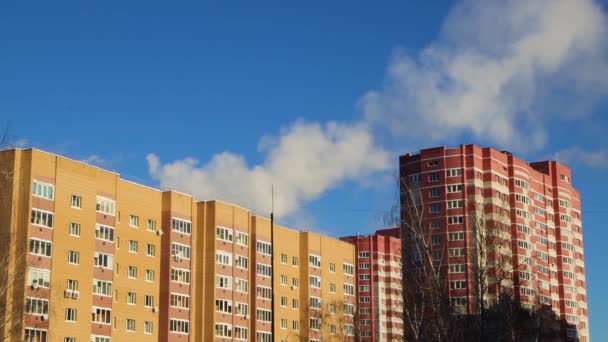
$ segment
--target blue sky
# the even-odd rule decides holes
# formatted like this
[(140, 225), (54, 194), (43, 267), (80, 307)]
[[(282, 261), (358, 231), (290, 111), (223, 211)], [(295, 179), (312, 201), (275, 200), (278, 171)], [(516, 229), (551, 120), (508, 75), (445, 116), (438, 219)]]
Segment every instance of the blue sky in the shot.
[(603, 201), (608, 185), (602, 181), (608, 170), (608, 55), (606, 3), (588, 1), (490, 2), (309, 2), (289, 5), (284, 2), (203, 4), (199, 2), (161, 3), (153, 2), (33, 2), (3, 1), (0, 5), (0, 125), (8, 123), (15, 142), (98, 164), (144, 184), (186, 190), (203, 199), (219, 198), (248, 207), (265, 216), (268, 212), (271, 183), (275, 185), (277, 215), (288, 225), (322, 231), (335, 236), (368, 232), (383, 226), (382, 216), (397, 201), (393, 178), (399, 154), (434, 146), (470, 143), (510, 150), (526, 161), (558, 158), (573, 167), (573, 182), (582, 195), (592, 338), (608, 339), (600, 327), (608, 322), (602, 290), (608, 286), (602, 267), (608, 262), (604, 246), (608, 236), (603, 223), (608, 217)]

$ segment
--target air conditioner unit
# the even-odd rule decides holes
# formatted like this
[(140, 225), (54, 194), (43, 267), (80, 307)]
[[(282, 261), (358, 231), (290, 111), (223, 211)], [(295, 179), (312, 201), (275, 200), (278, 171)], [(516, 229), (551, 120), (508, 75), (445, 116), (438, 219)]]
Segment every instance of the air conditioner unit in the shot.
[(249, 315), (245, 315), (244, 318), (245, 320), (249, 320)]
[(158, 230), (157, 233), (158, 236), (162, 236), (163, 235), (163, 231), (162, 230)]
[(296, 289), (296, 286), (292, 285), (291, 288), (292, 290)]
[(41, 317), (42, 320), (44, 321), (48, 320), (49, 316), (48, 314), (42, 314)]
[(33, 283), (31, 286), (32, 289), (38, 289), (39, 287), (38, 283)]
[(73, 296), (73, 291), (68, 289), (65, 289), (64, 292), (64, 297), (69, 298)]
[(159, 310), (159, 308), (157, 307), (153, 307), (152, 310), (152, 312), (158, 312)]
[(73, 291), (72, 296), (72, 298), (77, 299), (79, 298), (79, 291)]

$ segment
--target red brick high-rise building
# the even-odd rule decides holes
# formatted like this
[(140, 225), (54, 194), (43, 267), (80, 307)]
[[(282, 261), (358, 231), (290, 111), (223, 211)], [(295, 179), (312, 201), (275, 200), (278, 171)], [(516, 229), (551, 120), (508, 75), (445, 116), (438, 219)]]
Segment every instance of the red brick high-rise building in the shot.
[(394, 228), (377, 230), (374, 234), (365, 236), (358, 235), (340, 238), (342, 240), (355, 245), (357, 274), (357, 303), (358, 311), (356, 317), (357, 340), (362, 342), (403, 341), (403, 313), (401, 251), (400, 228)]
[[(564, 337), (588, 341), (589, 335), (580, 196), (579, 192), (573, 188), (570, 169), (555, 161), (547, 161), (528, 163), (516, 158), (509, 152), (469, 145), (462, 145), (455, 148), (440, 147), (421, 150), (418, 154), (400, 155), (401, 217), (406, 217), (411, 206), (405, 203), (413, 197), (424, 209), (424, 231), (432, 237), (433, 256), (446, 255), (447, 264), (445, 270), (450, 286), (446, 286), (450, 299), (472, 312), (472, 266), (474, 238), (471, 228), (475, 203), (484, 203), (483, 210), (487, 215), (502, 215), (506, 218), (505, 231), (508, 237), (510, 253), (509, 259), (512, 264), (513, 298), (524, 306), (536, 305), (550, 307), (567, 326), (563, 331)], [(412, 196), (411, 192), (414, 187), (419, 195)]]

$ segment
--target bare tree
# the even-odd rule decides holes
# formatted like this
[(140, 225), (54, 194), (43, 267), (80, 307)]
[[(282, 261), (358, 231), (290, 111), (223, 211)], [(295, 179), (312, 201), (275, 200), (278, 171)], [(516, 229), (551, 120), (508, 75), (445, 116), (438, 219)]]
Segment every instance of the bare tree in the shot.
[(447, 249), (440, 242), (440, 237), (432, 233), (428, 226), (427, 214), (428, 206), (424, 205), (423, 196), (418, 181), (401, 180), (402, 189), (401, 198), (401, 207), (402, 246), (403, 256), (402, 260), (403, 274), (402, 281), (403, 295), (405, 340), (411, 341), (428, 340), (446, 340), (449, 336), (454, 308), (448, 297), (447, 266)]

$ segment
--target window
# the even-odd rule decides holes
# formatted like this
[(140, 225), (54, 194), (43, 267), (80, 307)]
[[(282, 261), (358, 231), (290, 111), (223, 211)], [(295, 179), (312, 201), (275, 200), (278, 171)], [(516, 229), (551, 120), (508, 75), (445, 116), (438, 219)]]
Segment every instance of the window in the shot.
[(152, 270), (146, 269), (145, 272), (145, 280), (148, 282), (153, 282), (154, 280), (154, 271)]
[(93, 285), (93, 294), (98, 295), (109, 297), (113, 296), (112, 295), (112, 283), (108, 281), (96, 280), (94, 280)]
[(299, 266), (299, 261), (297, 257), (292, 257), (292, 266), (296, 266), (295, 267)]
[(449, 234), (449, 240), (452, 241), (457, 241), (464, 240), (465, 236), (465, 233), (463, 232), (452, 232), (450, 233)]
[(439, 213), (440, 211), (440, 204), (438, 203), (434, 203), (430, 205), (430, 213)]
[(464, 273), (466, 269), (466, 266), (463, 264), (457, 264), (453, 265), (450, 265), (449, 270), (450, 273)]
[(452, 185), (448, 185), (447, 188), (447, 192), (449, 193), (453, 193), (462, 192), (463, 188), (463, 185), (461, 184), (454, 184)]
[(354, 305), (350, 304), (344, 304), (344, 308), (343, 311), (345, 315), (354, 315)]
[(232, 287), (232, 281), (231, 277), (223, 276), (220, 275), (216, 276), (216, 286), (217, 288), (226, 289), (231, 289)]
[(309, 297), (309, 307), (312, 309), (322, 309), (321, 298), (315, 297)]
[(189, 299), (190, 299), (188, 295), (186, 295), (175, 293), (171, 293), (170, 298), (170, 305), (173, 307), (181, 308), (185, 309), (189, 309)]
[(153, 322), (149, 321), (144, 321), (144, 334), (152, 334), (153, 332)]
[(258, 263), (256, 266), (257, 274), (261, 276), (267, 277), (271, 277), (272, 273), (272, 269), (270, 265), (267, 265)]
[(238, 327), (238, 326), (234, 328), (234, 334), (236, 339), (247, 340), (248, 340), (248, 329), (245, 327)]
[(321, 330), (321, 319), (317, 318), (310, 318), (310, 329), (313, 330)]
[(230, 324), (220, 323), (216, 323), (215, 326), (215, 336), (224, 338), (228, 337), (232, 337), (232, 327)]
[(50, 286), (50, 271), (46, 270), (39, 269), (33, 268), (29, 268), (28, 275), (28, 286), (38, 287), (49, 288)]
[(47, 228), (53, 228), (53, 217), (54, 217), (53, 213), (36, 209), (32, 209), (31, 212), (31, 224), (44, 227)]
[(51, 242), (31, 238), (30, 241), (29, 250), (30, 254), (36, 255), (40, 256), (51, 257), (52, 251), (52, 246)]
[(179, 233), (190, 235), (191, 233), (191, 221), (183, 220), (175, 218), (172, 218), (172, 230)]
[(285, 254), (281, 254), (280, 257), (280, 261), (282, 264), (286, 264), (287, 262), (287, 255)]
[(74, 236), (80, 236), (80, 224), (74, 223), (70, 223), (69, 228), (69, 235)]
[(175, 268), (171, 268), (171, 280), (178, 283), (189, 284), (190, 284), (190, 271), (188, 270)]
[(434, 173), (430, 174), (428, 178), (429, 182), (435, 182), (439, 180), (439, 175), (437, 173)]
[(371, 266), (370, 263), (360, 263), (359, 265), (359, 269), (370, 269)]
[(522, 188), (527, 189), (529, 188), (529, 186), (527, 182), (516, 178), (515, 181), (515, 185)]
[(147, 222), (147, 230), (150, 231), (156, 231), (156, 221), (154, 220), (148, 219)]
[(292, 299), (292, 309), (298, 309), (299, 307), (299, 300), (297, 299)]
[(244, 303), (236, 303), (235, 312), (235, 314), (240, 315), (244, 315), (242, 316), (248, 315), (248, 304)]
[(428, 167), (433, 167), (438, 166), (439, 162), (440, 161), (435, 160), (433, 161), (431, 161), (427, 163)]
[(292, 323), (292, 330), (294, 331), (298, 331), (299, 329), (299, 321), (295, 320), (293, 320)]
[(347, 336), (354, 336), (354, 333), (355, 329), (354, 325), (349, 324), (345, 324), (344, 327), (344, 335)]
[(97, 323), (109, 325), (111, 324), (111, 310), (109, 309), (94, 307), (92, 313), (92, 322)]
[(285, 275), (280, 275), (280, 284), (286, 286), (287, 284), (287, 276)]
[(144, 306), (147, 307), (153, 307), (154, 305), (154, 297), (150, 295), (145, 295), (144, 298)]
[(439, 236), (432, 236), (432, 245), (439, 245), (441, 242), (441, 237)]
[(115, 214), (115, 201), (104, 197), (97, 196), (96, 199), (96, 211), (105, 214), (112, 216), (116, 215)]
[(354, 286), (350, 284), (344, 284), (343, 286), (345, 296), (346, 295), (354, 295)]
[(447, 202), (448, 209), (459, 208), (463, 208), (464, 206), (464, 201), (462, 200), (452, 200)]
[(334, 283), (330, 283), (329, 285), (329, 289), (330, 293), (336, 293), (336, 285)]
[(215, 303), (215, 307), (217, 312), (226, 313), (232, 313), (232, 302), (227, 300), (220, 299), (216, 299)]
[(138, 251), (138, 241), (133, 240), (129, 240), (128, 245), (128, 249), (130, 253), (137, 253)]
[(240, 255), (237, 255), (235, 258), (235, 266), (239, 268), (246, 269), (248, 269), (248, 258)]
[(232, 265), (232, 255), (221, 251), (217, 251), (216, 254), (216, 263), (218, 264), (230, 266)]
[(314, 276), (310, 276), (309, 279), (309, 283), (311, 287), (316, 288), (321, 288), (321, 278), (319, 277)]
[(462, 289), (466, 289), (466, 281), (464, 280), (458, 280), (454, 281), (450, 281), (450, 288), (453, 290)]
[(129, 218), (129, 226), (136, 228), (140, 227), (139, 226), (139, 217), (134, 215), (130, 215)]
[(292, 278), (292, 286), (293, 288), (297, 288), (299, 286), (299, 282), (298, 278), (294, 278), (296, 277)]
[(258, 240), (256, 244), (257, 248), (257, 252), (263, 254), (268, 255), (272, 255), (272, 248), (270, 243), (259, 241)]
[(64, 342), (76, 342), (76, 341), (75, 337), (64, 337)]
[(47, 337), (48, 335), (47, 330), (38, 329), (30, 328), (25, 328), (25, 340), (23, 341), (30, 342), (46, 342), (48, 341)]
[(35, 298), (28, 297), (26, 301), (26, 305), (25, 309), (26, 313), (39, 315), (48, 314), (48, 300), (45, 299)]
[(68, 251), (68, 263), (71, 264), (78, 265), (79, 263), (79, 252), (73, 251)]
[(149, 256), (155, 256), (155, 245), (151, 244), (146, 244), (146, 255)]
[(359, 258), (369, 258), (370, 256), (370, 252), (368, 251), (364, 252), (359, 252), (358, 255)]
[(343, 264), (343, 268), (344, 274), (349, 275), (354, 275), (354, 266), (350, 264), (344, 263)]
[(258, 286), (257, 287), (257, 296), (258, 298), (267, 299), (271, 299), (272, 297), (272, 289), (268, 287)]
[(280, 301), (280, 305), (283, 307), (287, 307), (288, 303), (288, 301), (287, 297), (283, 296), (281, 296)]
[(460, 168), (456, 168), (458, 169), (447, 169), (446, 172), (446, 176), (447, 178), (461, 176), (462, 174), (462, 169)]
[(449, 225), (458, 224), (463, 224), (464, 222), (464, 216), (449, 216), (448, 219), (448, 223)]
[(110, 342), (110, 337), (100, 336), (93, 336), (92, 334), (91, 338), (91, 342)]
[(44, 183), (35, 180), (33, 181), (32, 194), (33, 196), (42, 198), (50, 200), (54, 200), (54, 187), (52, 184)]
[(519, 248), (523, 248), (528, 250), (532, 250), (532, 244), (527, 241), (522, 240), (518, 240), (518, 244)]
[[(369, 274), (359, 274), (359, 280), (371, 280), (371, 275)], [(419, 262), (419, 257), (418, 260)]]
[(430, 188), (429, 197), (432, 198), (439, 197), (440, 195), (440, 189), (438, 188), (432, 188), (431, 190)]
[(371, 298), (368, 296), (363, 296), (365, 297), (360, 297), (359, 300), (360, 303), (369, 303), (371, 302)]
[(320, 268), (321, 266), (321, 260), (320, 256), (313, 255), (309, 255), (309, 264), (311, 267)]
[(74, 208), (81, 208), (82, 198), (78, 196), (74, 195), (71, 195), (71, 201), (70, 199), (71, 207)]
[(335, 268), (336, 268), (334, 263), (329, 263), (329, 270), (331, 273), (335, 273)]
[(410, 182), (415, 183), (419, 183), (421, 179), (420, 174), (413, 174), (409, 176), (409, 178)]
[(256, 332), (256, 341), (259, 342), (272, 342), (272, 334), (268, 332)]
[(248, 293), (248, 281), (243, 279), (236, 278), (235, 283), (235, 289), (237, 292)]
[(186, 259), (190, 259), (191, 254), (191, 250), (190, 246), (185, 245), (177, 243), (172, 243), (171, 249), (172, 251), (172, 255), (177, 257)]
[(272, 312), (269, 310), (262, 309), (258, 308), (257, 310), (256, 308), (256, 319), (259, 321), (267, 322), (271, 322), (271, 318)]
[(128, 278), (135, 279), (137, 278), (137, 267), (133, 266), (128, 266)]
[(113, 242), (114, 240), (114, 228), (107, 226), (97, 224), (96, 227), (95, 233), (96, 239), (104, 240), (106, 241)]
[(515, 194), (516, 201), (526, 204), (530, 204), (530, 199), (527, 197), (519, 194)]
[(132, 292), (127, 292), (126, 299), (126, 303), (130, 305), (136, 305), (136, 293)]
[(238, 246), (239, 245), (247, 247), (249, 244), (249, 238), (248, 234), (242, 232), (238, 232), (238, 230), (235, 235), (235, 242)]
[(185, 334), (189, 334), (189, 321), (186, 320), (170, 319), (170, 332), (174, 333)]
[(232, 230), (227, 228), (218, 226), (216, 229), (216, 235), (217, 239), (223, 241), (232, 242), (233, 240), (233, 234)]

